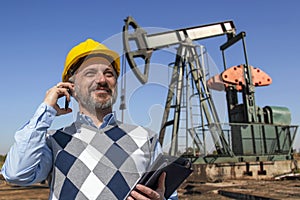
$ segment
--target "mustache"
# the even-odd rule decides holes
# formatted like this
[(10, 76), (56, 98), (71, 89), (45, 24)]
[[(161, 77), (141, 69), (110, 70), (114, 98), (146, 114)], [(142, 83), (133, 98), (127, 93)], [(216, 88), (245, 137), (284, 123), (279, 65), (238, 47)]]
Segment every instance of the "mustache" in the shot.
[(112, 94), (112, 90), (109, 88), (108, 84), (98, 84), (90, 88), (90, 92), (93, 91), (101, 90), (105, 90), (111, 94)]

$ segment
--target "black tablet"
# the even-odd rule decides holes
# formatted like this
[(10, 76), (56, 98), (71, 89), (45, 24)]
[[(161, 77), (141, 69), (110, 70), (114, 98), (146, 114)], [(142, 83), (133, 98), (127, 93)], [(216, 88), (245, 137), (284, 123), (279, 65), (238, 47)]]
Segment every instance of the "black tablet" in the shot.
[(167, 200), (175, 191), (186, 178), (191, 174), (193, 170), (191, 168), (191, 162), (189, 159), (180, 157), (171, 156), (169, 155), (159, 154), (159, 155), (152, 165), (151, 165), (147, 171), (141, 178), (138, 183), (144, 185), (153, 189), (154, 190), (156, 190), (158, 185), (158, 180), (162, 172), (166, 172), (165, 187), (165, 193), (164, 195)]

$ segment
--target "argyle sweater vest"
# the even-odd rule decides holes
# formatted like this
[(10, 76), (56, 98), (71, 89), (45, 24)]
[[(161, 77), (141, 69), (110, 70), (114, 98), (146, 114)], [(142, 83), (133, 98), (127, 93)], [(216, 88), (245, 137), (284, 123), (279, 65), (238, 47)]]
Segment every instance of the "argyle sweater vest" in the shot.
[(106, 200), (113, 199), (124, 199), (136, 183), (139, 178), (146, 170), (151, 161), (153, 151), (157, 142), (156, 135), (143, 127), (122, 124), (118, 126), (111, 126), (109, 125), (105, 128), (100, 130), (84, 124), (73, 123), (72, 125), (56, 132), (48, 137), (47, 142), (53, 153), (53, 165), (51, 186), (49, 199), (70, 200), (76, 199), (80, 200), (93, 199), (102, 199)]

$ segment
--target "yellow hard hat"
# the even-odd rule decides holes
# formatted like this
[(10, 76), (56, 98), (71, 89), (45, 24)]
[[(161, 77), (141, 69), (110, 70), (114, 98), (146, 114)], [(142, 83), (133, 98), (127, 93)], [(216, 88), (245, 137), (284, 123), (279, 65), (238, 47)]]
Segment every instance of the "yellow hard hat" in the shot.
[(64, 70), (62, 74), (62, 81), (65, 82), (69, 80), (69, 79), (73, 74), (76, 70), (77, 69), (73, 69), (75, 64), (77, 63), (79, 59), (83, 58), (89, 55), (96, 54), (101, 54), (110, 58), (113, 62), (112, 64), (117, 74), (117, 76), (119, 76), (120, 70), (120, 58), (118, 53), (109, 49), (104, 45), (92, 39), (87, 39), (87, 40), (79, 44), (71, 49), (68, 54), (65, 61)]

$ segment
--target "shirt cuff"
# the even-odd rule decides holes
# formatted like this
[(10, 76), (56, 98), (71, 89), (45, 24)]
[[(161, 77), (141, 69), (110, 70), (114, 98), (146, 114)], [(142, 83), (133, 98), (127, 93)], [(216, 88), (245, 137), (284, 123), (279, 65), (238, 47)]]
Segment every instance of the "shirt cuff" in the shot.
[(57, 113), (57, 112), (53, 107), (48, 105), (44, 103), (43, 103), (39, 106), (42, 108), (40, 109), (44, 111), (43, 113), (45, 114), (42, 114), (40, 120), (38, 120), (49, 125), (50, 126), (54, 119)]
[(42, 103), (38, 108), (35, 113), (31, 120), (30, 119), (29, 125), (28, 123), (29, 128), (39, 128), (40, 126), (43, 127), (50, 127), (56, 115), (57, 111), (52, 107), (44, 103)]

